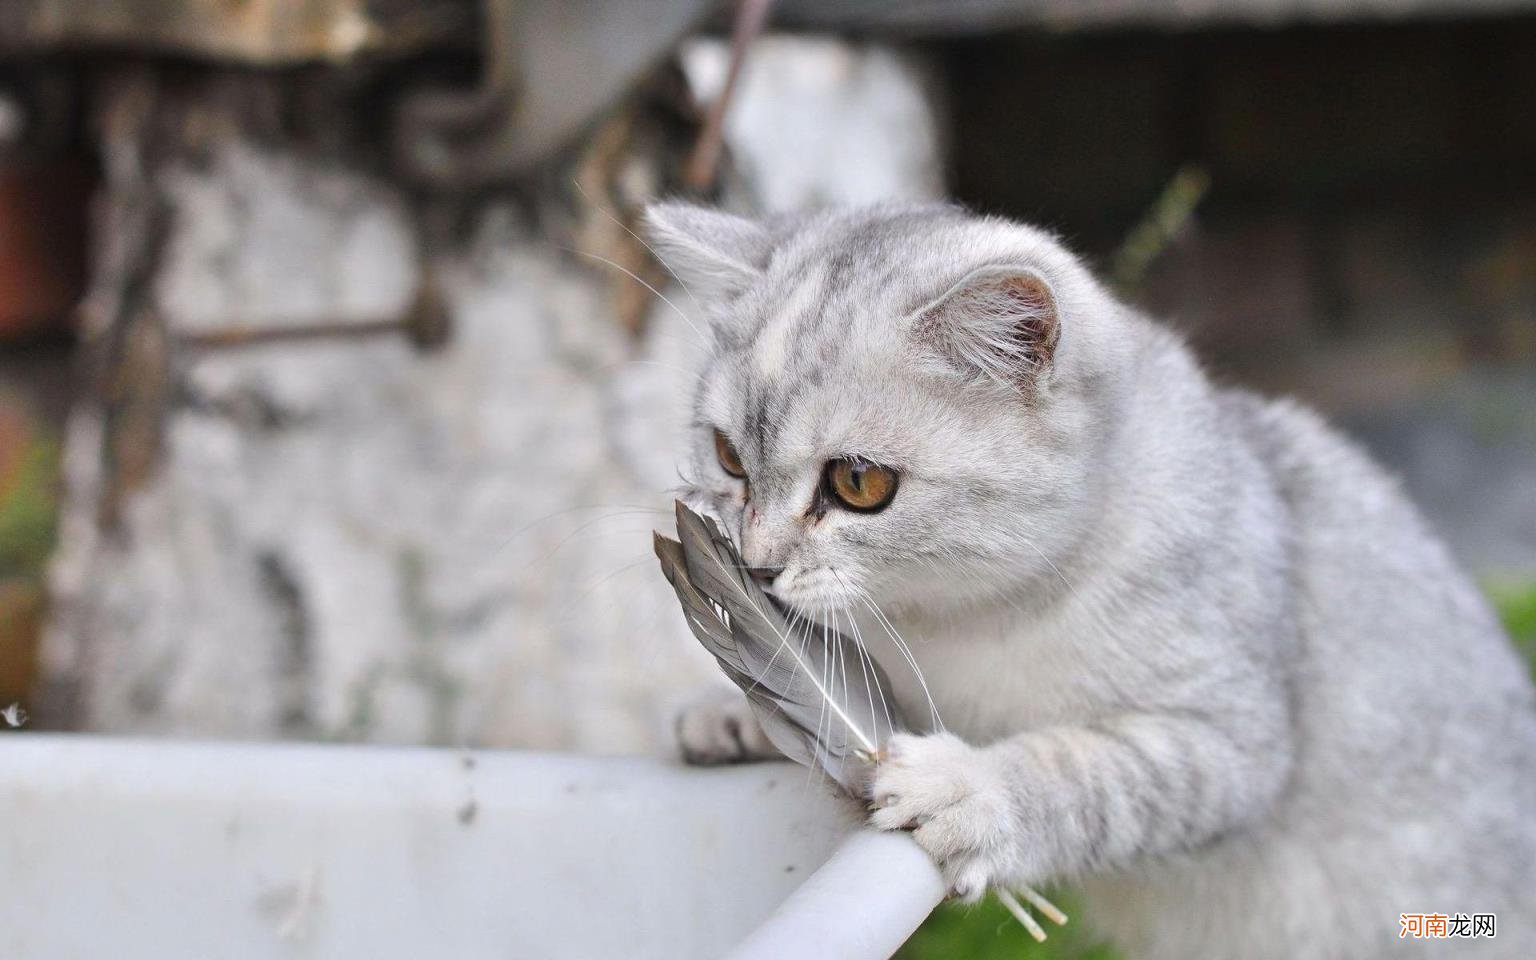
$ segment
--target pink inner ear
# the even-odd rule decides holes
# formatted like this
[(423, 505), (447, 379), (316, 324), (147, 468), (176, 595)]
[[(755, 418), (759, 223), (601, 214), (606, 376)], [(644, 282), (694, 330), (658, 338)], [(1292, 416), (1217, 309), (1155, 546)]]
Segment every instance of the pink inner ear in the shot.
[(1055, 300), (1046, 282), (1030, 272), (999, 272), (975, 277), (934, 308), (925, 320), (938, 346), (958, 367), (990, 380), (1025, 390), (1033, 384), (1051, 360), (1059, 331)]
[(996, 278), (995, 283), (1007, 296), (1013, 299), (1019, 304), (1021, 309), (1033, 312), (1052, 310), (1053, 301), (1043, 282), (1033, 275), (1025, 274), (1011, 274)]
[(1032, 350), (1038, 353), (1037, 361), (1048, 360), (1055, 341), (1057, 330), (1055, 301), (1044, 281), (1030, 274), (1011, 274), (999, 278), (998, 282), (1004, 294), (1018, 305), (1018, 324), (1021, 334), (1033, 342)]

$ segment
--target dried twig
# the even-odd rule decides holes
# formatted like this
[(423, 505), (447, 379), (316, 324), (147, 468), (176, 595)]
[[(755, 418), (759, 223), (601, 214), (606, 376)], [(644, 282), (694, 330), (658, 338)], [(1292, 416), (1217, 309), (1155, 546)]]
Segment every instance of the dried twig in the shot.
[(1114, 256), (1111, 273), (1116, 287), (1123, 291), (1132, 290), (1143, 282), (1150, 266), (1180, 233), (1209, 189), (1210, 177), (1204, 168), (1192, 164), (1181, 167), (1161, 192), (1150, 210), (1131, 230)]
[(734, 23), (728, 72), (722, 89), (709, 108), (704, 124), (685, 168), (683, 177), (685, 185), (695, 191), (705, 191), (714, 184), (723, 145), (725, 116), (749, 48), (764, 26), (773, 0), (741, 0)]

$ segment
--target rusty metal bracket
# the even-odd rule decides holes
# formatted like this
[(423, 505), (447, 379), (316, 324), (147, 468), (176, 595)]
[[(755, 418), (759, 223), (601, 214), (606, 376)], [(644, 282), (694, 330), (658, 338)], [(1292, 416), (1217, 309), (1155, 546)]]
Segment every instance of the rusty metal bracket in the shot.
[(472, 0), (285, 0), (276, 3), (247, 0), (3, 0), (0, 4), (0, 53), (43, 53), (104, 48), (165, 53), (241, 62), (246, 65), (273, 67), (319, 62), (344, 62), (363, 57), (393, 57), (414, 55), (429, 49), (461, 45), (472, 29)]
[(712, 8), (718, 0), (247, 0), (0, 0), (0, 55), (39, 54), (107, 49), (143, 54), (167, 54), (267, 68), (349, 63), (479, 49), (478, 80), (470, 89), (447, 86), (408, 88), (395, 112), (391, 150), (402, 175), (430, 187), (473, 187), (510, 179), (565, 146), (644, 78)]
[(673, 50), (674, 45), (713, 7), (713, 0), (482, 0), (482, 67), (478, 86), (469, 90), (425, 89), (406, 96), (396, 117), (395, 151), (398, 164), (408, 176), (435, 187), (471, 187), (508, 179), (567, 145), (579, 132), (616, 102)]

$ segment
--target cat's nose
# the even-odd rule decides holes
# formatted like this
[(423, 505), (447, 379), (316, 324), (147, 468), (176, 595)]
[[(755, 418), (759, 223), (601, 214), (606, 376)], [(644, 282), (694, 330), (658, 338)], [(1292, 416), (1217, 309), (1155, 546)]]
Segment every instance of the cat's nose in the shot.
[(784, 567), (750, 567), (748, 571), (751, 577), (764, 587), (770, 587), (773, 583), (778, 575), (783, 571)]

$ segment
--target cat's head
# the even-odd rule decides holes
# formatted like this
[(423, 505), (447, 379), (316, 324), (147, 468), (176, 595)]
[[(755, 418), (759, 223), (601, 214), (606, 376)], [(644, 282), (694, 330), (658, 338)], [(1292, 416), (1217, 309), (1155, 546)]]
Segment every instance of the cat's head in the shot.
[(1075, 548), (1088, 529), (1103, 439), (1111, 429), (1118, 307), (1069, 253), (1040, 231), (943, 207), (885, 207), (832, 211), (787, 221), (755, 221), (691, 205), (660, 204), (647, 217), (655, 248), (707, 313), (709, 351), (692, 404), (687, 500), (721, 518), (776, 597), (805, 612), (858, 608), (865, 597), (886, 609), (919, 606), (935, 610), (1003, 595), (1054, 577), (1053, 562)]

